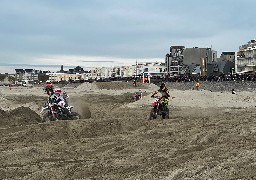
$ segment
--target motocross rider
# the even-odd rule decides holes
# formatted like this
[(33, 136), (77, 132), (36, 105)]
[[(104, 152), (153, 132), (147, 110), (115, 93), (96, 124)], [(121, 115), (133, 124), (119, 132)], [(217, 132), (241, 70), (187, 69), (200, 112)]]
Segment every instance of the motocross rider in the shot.
[(66, 105), (65, 100), (63, 97), (62, 95), (61, 97), (61, 91), (62, 93), (61, 89), (55, 89), (53, 94), (49, 97), (49, 101), (52, 103), (54, 103), (58, 105), (59, 106), (64, 107)]
[(46, 81), (46, 85), (44, 89), (50, 97), (52, 95), (54, 94), (54, 88), (51, 82), (50, 81)]
[(161, 88), (154, 92), (153, 93), (151, 97), (154, 98), (154, 97), (159, 91), (161, 94), (161, 96), (159, 100), (163, 105), (165, 107), (169, 106), (168, 105), (169, 98), (170, 96), (169, 91), (165, 84), (166, 83), (161, 83), (160, 87)]
[(49, 97), (49, 102), (53, 104), (55, 106), (60, 107), (56, 109), (61, 109), (62, 112), (64, 112), (64, 114), (68, 114), (70, 113), (66, 107), (67, 107), (66, 101), (64, 97), (61, 94), (62, 90), (60, 89), (55, 89), (54, 94)]

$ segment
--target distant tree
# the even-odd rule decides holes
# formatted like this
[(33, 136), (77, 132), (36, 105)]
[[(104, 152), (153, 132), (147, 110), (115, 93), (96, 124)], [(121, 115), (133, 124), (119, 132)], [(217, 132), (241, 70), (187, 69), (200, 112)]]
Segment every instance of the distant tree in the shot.
[(2, 81), (6, 78), (6, 74), (0, 74), (0, 81)]
[(74, 68), (74, 71), (77, 72), (84, 72), (83, 68), (79, 66), (78, 66)]
[(15, 81), (15, 77), (13, 76), (8, 76), (8, 81), (12, 83), (16, 82)]

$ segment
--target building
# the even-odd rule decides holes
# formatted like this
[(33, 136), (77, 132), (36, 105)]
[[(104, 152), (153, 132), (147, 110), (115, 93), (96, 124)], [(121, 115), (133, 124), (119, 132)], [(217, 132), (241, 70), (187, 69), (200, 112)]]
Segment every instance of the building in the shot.
[(210, 62), (216, 62), (217, 60), (217, 51), (212, 50), (212, 48), (200, 48), (196, 47), (190, 48), (185, 48), (185, 46), (171, 46), (170, 49), (170, 53), (167, 54), (165, 60), (167, 68), (167, 72), (170, 76), (183, 74), (187, 74), (191, 75), (196, 74), (200, 74), (201, 72), (200, 67)]
[(82, 79), (83, 75), (78, 73), (74, 74), (73, 72), (72, 74), (66, 73), (58, 73), (50, 72), (45, 74), (50, 78), (48, 80), (52, 81), (50, 82), (55, 82), (70, 81), (80, 81), (78, 80)]
[(35, 81), (44, 82), (48, 80), (52, 82), (75, 81), (91, 80), (108, 79), (112, 78), (117, 79), (129, 79), (137, 77), (139, 78), (144, 76), (148, 76), (152, 77), (156, 76), (161, 77), (165, 77), (167, 70), (165, 64), (161, 62), (148, 62), (144, 63), (136, 63), (136, 65), (128, 66), (101, 67), (94, 68), (89, 71), (85, 71), (79, 66), (73, 69), (69, 69), (69, 70), (65, 72), (62, 65), (60, 71), (54, 72), (46, 71), (42, 71), (31, 69), (16, 69), (16, 73), (15, 76), (18, 81)]
[(184, 57), (183, 52), (185, 48), (185, 46), (171, 46), (170, 49), (170, 53), (166, 54), (165, 61), (165, 62), (167, 69), (167, 73), (171, 75), (176, 75), (181, 73), (183, 66), (183, 59)]
[(161, 62), (148, 62), (150, 63), (144, 62), (146, 63), (137, 63), (136, 65), (128, 66), (119, 66), (109, 67), (95, 68), (90, 71), (90, 73), (88, 73), (84, 74), (85, 79), (96, 79), (103, 78), (101, 79), (116, 78), (129, 78), (140, 77), (144, 74), (152, 76), (165, 76), (167, 71), (165, 64)]
[(165, 63), (160, 62), (156, 62), (154, 63), (145, 63), (142, 70), (142, 73), (146, 74), (152, 77), (156, 76), (161, 77), (165, 77), (167, 74), (167, 69)]
[(18, 81), (37, 81), (39, 80), (38, 76), (39, 72), (38, 70), (30, 69), (15, 69), (15, 80)]
[(15, 80), (18, 81), (22, 81), (23, 79), (24, 73), (25, 75), (25, 70), (23, 69), (15, 69)]
[(207, 67), (206, 76), (217, 76), (225, 74), (225, 75), (230, 74), (231, 74), (235, 71), (233, 71), (235, 66), (235, 63), (231, 61), (227, 60), (222, 60), (224, 61), (212, 62), (207, 63)]
[(222, 53), (218, 61), (224, 61), (222, 60), (226, 61), (230, 61), (235, 63), (235, 61), (236, 53), (234, 52), (222, 52)]
[(252, 40), (247, 43), (239, 47), (239, 49), (236, 54), (235, 61), (235, 72), (240, 73), (255, 73), (256, 71), (256, 40)]
[(217, 60), (217, 51), (213, 50), (210, 48), (202, 48), (194, 47), (192, 48), (185, 48), (183, 54), (184, 58), (183, 59), (183, 63), (184, 65), (195, 64), (201, 64), (201, 59), (204, 58), (206, 59), (206, 62), (216, 62)]

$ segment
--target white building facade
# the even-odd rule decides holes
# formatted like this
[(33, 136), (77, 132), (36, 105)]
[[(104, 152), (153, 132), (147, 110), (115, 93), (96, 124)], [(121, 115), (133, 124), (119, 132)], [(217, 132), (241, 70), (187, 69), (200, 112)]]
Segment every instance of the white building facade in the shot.
[(235, 61), (235, 72), (238, 73), (245, 73), (256, 72), (256, 40), (252, 40), (248, 42), (249, 43), (243, 45), (238, 48), (240, 49), (236, 52)]

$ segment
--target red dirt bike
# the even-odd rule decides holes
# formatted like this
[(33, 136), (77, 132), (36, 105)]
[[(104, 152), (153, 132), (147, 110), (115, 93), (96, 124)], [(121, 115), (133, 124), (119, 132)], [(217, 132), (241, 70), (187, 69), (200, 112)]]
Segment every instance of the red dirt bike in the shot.
[(163, 119), (169, 119), (169, 110), (168, 106), (164, 102), (160, 100), (161, 98), (160, 96), (156, 96), (154, 101), (151, 104), (152, 108), (150, 112), (149, 119), (150, 120), (156, 119), (159, 114), (162, 118)]
[(140, 100), (141, 98), (141, 93), (140, 92), (136, 92), (133, 96), (133, 100), (136, 101)]
[(42, 118), (43, 122), (49, 121), (64, 120), (73, 120), (80, 119), (80, 115), (77, 113), (72, 111), (73, 106), (69, 106), (61, 107), (58, 105), (54, 103), (52, 103), (48, 101), (42, 109), (40, 113), (44, 113), (43, 114)]

